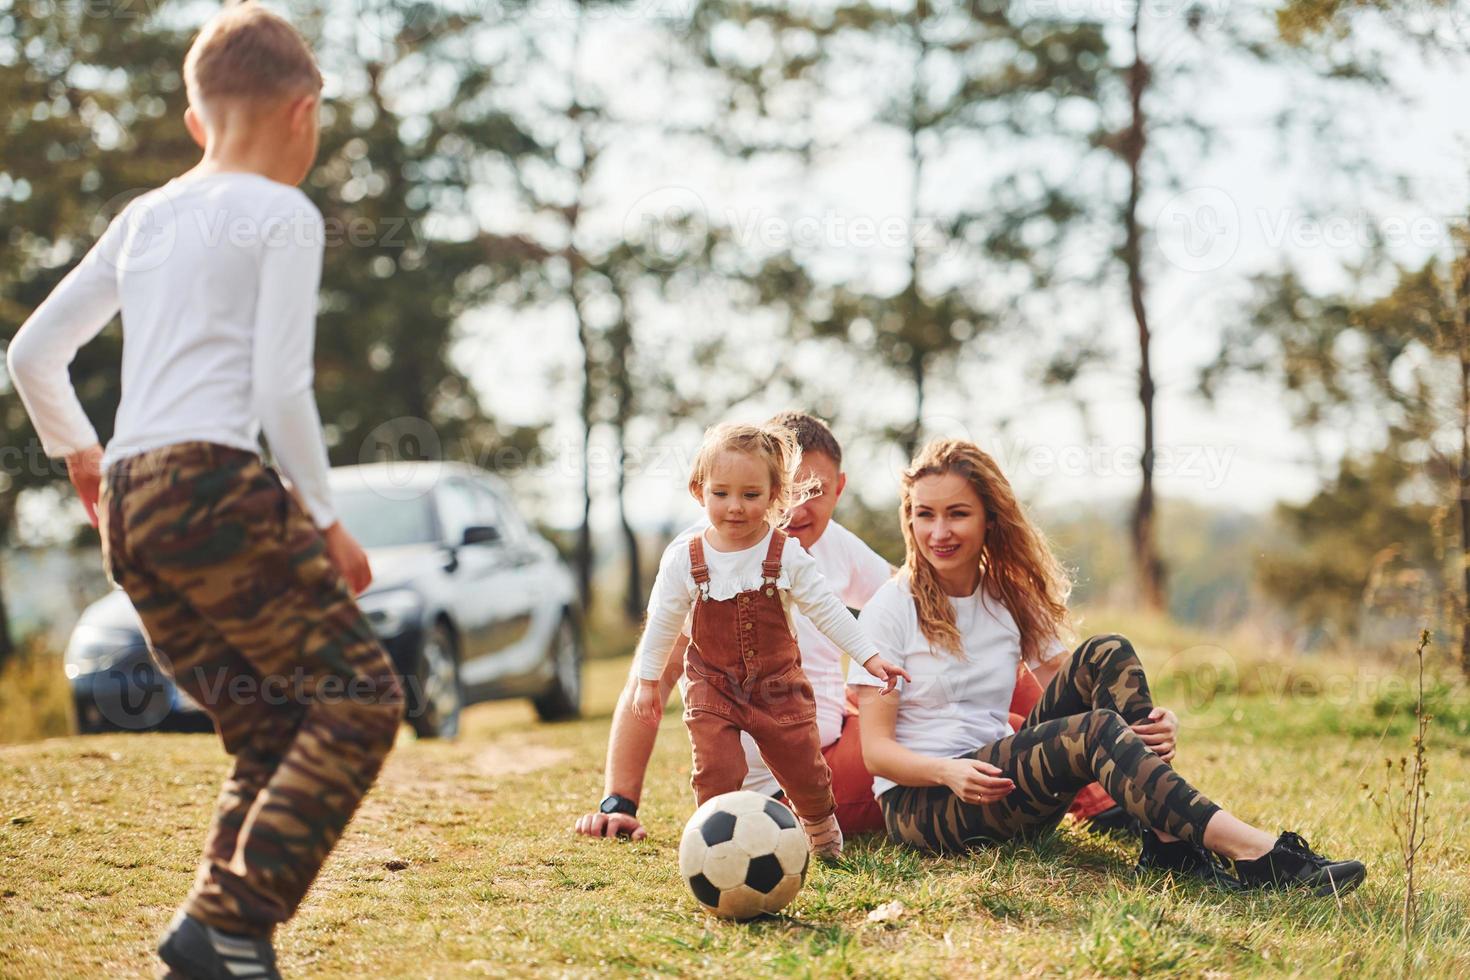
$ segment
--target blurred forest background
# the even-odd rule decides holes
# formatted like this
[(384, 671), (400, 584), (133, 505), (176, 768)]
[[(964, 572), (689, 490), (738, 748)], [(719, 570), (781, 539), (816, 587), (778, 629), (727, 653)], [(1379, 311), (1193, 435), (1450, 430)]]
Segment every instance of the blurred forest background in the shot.
[[(682, 494), (687, 459), (705, 424), (799, 406), (828, 418), (848, 449), (853, 484), (837, 516), (897, 562), (896, 474), (915, 447), (932, 435), (967, 434), (998, 454), (1077, 574), (1083, 604), (1145, 607), (1211, 629), (1256, 624), (1294, 647), (1393, 651), (1432, 626), (1439, 656), (1470, 673), (1470, 257), (1470, 152), (1463, 115), (1470, 9), (1451, 0), (868, 1), (678, 0), (399, 3), (374, 0), (271, 3), (315, 44), (326, 78), (321, 155), (305, 189), (327, 217), (329, 236), (317, 342), (318, 396), (334, 465), (392, 456), (466, 459), (502, 473), (575, 565), (601, 635), (625, 640), (637, 626), (660, 545), (694, 513)], [(187, 0), (0, 0), (0, 337), (8, 340), (129, 199), (192, 166), (179, 67), (191, 35), (217, 4)], [(105, 590), (91, 530), (7, 383), (0, 397), (0, 654), (34, 633), (66, 634), (80, 605)], [(1430, 182), (1365, 123), (1405, 117), (1425, 102), (1454, 108), (1425, 128), (1459, 134), (1458, 158)], [(115, 323), (74, 362), (72, 377), (104, 440), (119, 396), (120, 327)], [(1245, 146), (1268, 161), (1275, 210), (1260, 213), (1212, 164)]]

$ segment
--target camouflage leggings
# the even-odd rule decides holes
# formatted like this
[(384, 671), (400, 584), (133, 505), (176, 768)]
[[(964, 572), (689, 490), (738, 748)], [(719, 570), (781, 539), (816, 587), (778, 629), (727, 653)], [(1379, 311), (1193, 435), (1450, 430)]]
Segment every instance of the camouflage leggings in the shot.
[(179, 444), (121, 460), (108, 469), (100, 507), (104, 560), (109, 576), (132, 599), (155, 657), (179, 687), (209, 712), (235, 765), (217, 801), (197, 879), (183, 908), (198, 919), (227, 931), (264, 936), (293, 913), (384, 762), (402, 715), (402, 693), (392, 664), (325, 553), (323, 538), (275, 474), (251, 452), (199, 442)]
[(1003, 800), (985, 804), (965, 804), (947, 787), (894, 787), (879, 799), (889, 838), (932, 853), (956, 853), (984, 843), (1039, 836), (1055, 828), (1078, 790), (1097, 780), (1113, 799), (1146, 824), (1187, 840), (1201, 842), (1206, 825), (1219, 807), (1190, 786), (1144, 744), (1128, 726), (1145, 719), (1153, 707), (1143, 669), (1130, 643), (1119, 635), (1093, 637), (1080, 646), (1052, 680), (1017, 734), (992, 742), (965, 756), (993, 764), (1016, 785)]

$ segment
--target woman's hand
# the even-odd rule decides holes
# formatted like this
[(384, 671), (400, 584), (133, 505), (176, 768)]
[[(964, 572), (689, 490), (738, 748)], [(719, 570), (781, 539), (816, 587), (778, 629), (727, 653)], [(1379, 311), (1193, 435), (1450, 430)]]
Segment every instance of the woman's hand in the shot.
[(978, 760), (965, 758), (945, 761), (942, 777), (944, 784), (949, 787), (962, 802), (969, 804), (984, 804), (996, 802), (1002, 799), (1014, 789), (1013, 781), (1003, 776), (1002, 771), (993, 765)]
[(1175, 755), (1178, 726), (1178, 721), (1173, 711), (1160, 707), (1154, 707), (1146, 720), (1135, 724), (1130, 727), (1153, 752), (1164, 762), (1170, 762)]
[(891, 693), (895, 688), (900, 677), (912, 684), (912, 678), (905, 670), (889, 663), (879, 655), (875, 654), (863, 662), (863, 668), (871, 675), (886, 682), (880, 693), (884, 695)]
[(656, 727), (662, 719), (663, 705), (659, 697), (659, 684), (657, 680), (646, 680), (640, 678), (632, 705), (632, 712), (640, 722)]

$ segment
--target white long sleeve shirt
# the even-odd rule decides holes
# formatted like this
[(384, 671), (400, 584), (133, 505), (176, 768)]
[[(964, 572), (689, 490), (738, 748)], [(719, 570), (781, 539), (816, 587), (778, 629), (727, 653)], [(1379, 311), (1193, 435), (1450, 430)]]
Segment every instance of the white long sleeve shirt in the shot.
[(322, 215), (300, 190), (255, 174), (224, 173), (181, 177), (134, 200), (18, 331), (8, 350), (8, 371), (50, 457), (66, 456), (99, 440), (71, 385), (68, 368), (79, 348), (94, 338), (120, 310), (123, 330), (122, 393), (112, 437), (104, 453), (103, 469), (128, 456), (181, 442), (207, 441), (259, 453), (262, 430), (279, 465), (299, 491), (317, 527), (335, 522), (327, 481), (327, 454), (312, 388), (315, 321), (325, 239)]
[[(794, 537), (788, 537), (782, 553), (782, 570), (776, 586), (790, 625), (792, 605), (856, 663), (862, 664), (876, 654), (878, 650), (838, 596), (832, 591), (813, 559)], [(656, 680), (662, 675), (669, 655), (698, 596), (689, 558), (689, 538), (683, 535), (665, 549), (650, 597), (646, 625), (637, 650), (639, 675), (643, 680)], [(704, 553), (710, 576), (710, 599), (729, 600), (740, 592), (762, 587), (761, 567), (773, 532), (769, 531), (756, 546), (736, 552), (719, 552), (705, 538)]]

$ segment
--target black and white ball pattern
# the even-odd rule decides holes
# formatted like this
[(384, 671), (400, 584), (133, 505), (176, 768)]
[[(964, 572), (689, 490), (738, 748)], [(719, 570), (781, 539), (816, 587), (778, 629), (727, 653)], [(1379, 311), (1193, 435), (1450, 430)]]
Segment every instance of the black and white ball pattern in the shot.
[(792, 901), (803, 885), (809, 858), (807, 838), (790, 810), (780, 802), (755, 792), (739, 791), (712, 798), (697, 810), (686, 826), (680, 845), (680, 870), (697, 900), (714, 914), (730, 919), (745, 919), (779, 911)]

